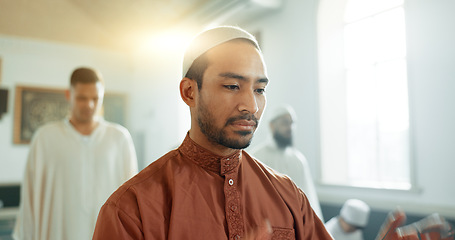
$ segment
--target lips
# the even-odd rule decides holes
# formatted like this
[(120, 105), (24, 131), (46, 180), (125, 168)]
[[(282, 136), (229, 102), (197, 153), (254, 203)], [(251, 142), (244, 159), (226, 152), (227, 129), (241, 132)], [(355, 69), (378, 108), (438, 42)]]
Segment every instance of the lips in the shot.
[(252, 120), (239, 120), (231, 123), (231, 127), (232, 126), (238, 131), (249, 132), (253, 132), (257, 125), (257, 122), (256, 122)]
[(258, 119), (252, 114), (247, 114), (243, 115), (230, 118), (227, 120), (226, 125), (232, 124), (237, 125), (237, 124), (241, 125), (245, 125), (252, 126), (250, 125), (257, 126), (258, 124)]
[(255, 121), (251, 120), (240, 120), (236, 121), (230, 124), (240, 126), (250, 127), (254, 127), (258, 124)]

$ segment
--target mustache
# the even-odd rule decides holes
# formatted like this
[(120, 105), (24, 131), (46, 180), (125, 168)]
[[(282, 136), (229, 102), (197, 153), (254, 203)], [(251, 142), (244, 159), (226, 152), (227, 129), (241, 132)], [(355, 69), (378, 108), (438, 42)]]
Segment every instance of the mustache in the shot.
[(229, 118), (226, 122), (225, 126), (226, 126), (234, 122), (239, 120), (243, 120), (254, 121), (255, 125), (256, 128), (258, 125), (259, 120), (252, 114), (243, 114), (245, 115), (241, 115)]

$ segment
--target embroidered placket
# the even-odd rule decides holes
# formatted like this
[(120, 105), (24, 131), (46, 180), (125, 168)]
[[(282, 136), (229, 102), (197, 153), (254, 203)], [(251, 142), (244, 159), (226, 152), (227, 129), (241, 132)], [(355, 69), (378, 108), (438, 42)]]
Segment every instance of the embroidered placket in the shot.
[(225, 214), (228, 227), (228, 235), (229, 239), (241, 239), (244, 235), (244, 223), (240, 198), (239, 185), (238, 181), (239, 177), (239, 167), (242, 156), (241, 149), (228, 156), (218, 156), (204, 149), (191, 140), (187, 133), (187, 136), (182, 144), (179, 148), (180, 152), (196, 164), (203, 168), (217, 173), (225, 179), (224, 181), (225, 209)]
[(229, 233), (230, 239), (236, 240), (241, 238), (244, 234), (244, 230), (243, 228), (244, 224), (242, 215), (240, 199), (240, 195), (238, 187), (238, 173), (239, 172), (235, 171), (225, 175), (224, 191), (225, 195), (225, 210)]

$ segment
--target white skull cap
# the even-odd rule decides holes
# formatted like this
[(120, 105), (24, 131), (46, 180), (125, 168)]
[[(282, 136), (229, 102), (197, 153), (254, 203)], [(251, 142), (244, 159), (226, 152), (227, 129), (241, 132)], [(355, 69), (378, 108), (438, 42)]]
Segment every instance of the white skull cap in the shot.
[(235, 39), (245, 39), (249, 40), (254, 43), (257, 49), (260, 49), (256, 39), (253, 35), (238, 27), (230, 26), (220, 26), (204, 31), (200, 33), (191, 41), (186, 50), (183, 59), (182, 78), (185, 77), (194, 60), (212, 48), (225, 42)]
[(340, 212), (340, 215), (348, 224), (359, 227), (365, 227), (368, 223), (370, 211), (370, 207), (364, 202), (360, 200), (356, 199), (348, 199), (344, 204)]
[(270, 113), (270, 118), (269, 116), (270, 121), (272, 121), (286, 114), (289, 114), (294, 122), (298, 119), (297, 118), (294, 108), (289, 105), (282, 105), (272, 109), (272, 110)]

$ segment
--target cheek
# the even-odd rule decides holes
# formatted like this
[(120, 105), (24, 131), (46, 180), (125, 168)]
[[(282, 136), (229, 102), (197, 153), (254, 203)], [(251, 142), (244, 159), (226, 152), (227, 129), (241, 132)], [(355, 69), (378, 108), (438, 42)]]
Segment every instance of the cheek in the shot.
[(265, 109), (266, 104), (266, 100), (265, 96), (261, 96), (257, 101), (258, 107), (257, 117), (258, 119), (262, 116), (263, 112)]
[(83, 105), (85, 105), (83, 101), (79, 100), (75, 100), (74, 102), (74, 106), (77, 108), (81, 108), (85, 106)]
[(218, 116), (214, 114), (223, 114), (226, 110), (229, 107), (233, 104), (235, 104), (235, 99), (230, 99), (226, 98), (223, 94), (210, 93), (212, 94), (208, 94), (201, 96), (203, 97), (199, 99), (208, 111), (209, 110), (214, 116)]

